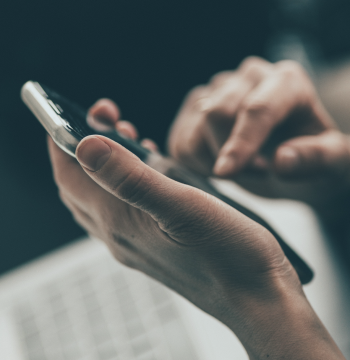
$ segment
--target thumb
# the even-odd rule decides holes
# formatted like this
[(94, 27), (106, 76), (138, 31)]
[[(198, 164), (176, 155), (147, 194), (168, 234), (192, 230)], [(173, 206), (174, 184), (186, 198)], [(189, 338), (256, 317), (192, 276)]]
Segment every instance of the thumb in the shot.
[(87, 174), (104, 189), (118, 198), (131, 205), (149, 214), (166, 229), (168, 229), (168, 225), (177, 223), (177, 227), (194, 219), (189, 219), (189, 213), (195, 214), (195, 209), (204, 209), (208, 204), (208, 196), (204, 192), (186, 185), (177, 182), (156, 171), (144, 163), (136, 156), (119, 144), (106, 137), (93, 135), (85, 138), (79, 143), (76, 152), (77, 159)]
[(275, 154), (274, 163), (275, 171), (280, 175), (286, 178), (305, 177), (317, 176), (322, 174), (337, 175), (341, 175), (350, 169), (350, 143), (348, 138), (337, 130), (330, 130), (321, 134), (313, 136), (303, 136), (287, 141), (280, 145)]

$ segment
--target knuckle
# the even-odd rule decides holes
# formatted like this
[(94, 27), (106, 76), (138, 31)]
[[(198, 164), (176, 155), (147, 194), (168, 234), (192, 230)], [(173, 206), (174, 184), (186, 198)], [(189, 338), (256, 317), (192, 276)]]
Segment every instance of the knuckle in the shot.
[(276, 67), (278, 72), (283, 76), (287, 77), (288, 78), (293, 78), (297, 77), (298, 79), (303, 78), (307, 75), (304, 69), (298, 62), (290, 60), (284, 60), (277, 63)]
[(219, 119), (226, 115), (225, 108), (226, 108), (225, 104), (221, 101), (218, 101), (215, 105), (214, 107), (210, 108), (210, 109), (206, 114), (202, 121), (204, 127), (207, 124), (211, 125), (216, 124)]
[(129, 203), (137, 205), (140, 201), (141, 202), (150, 190), (150, 182), (147, 178), (147, 173), (146, 169), (140, 170), (140, 168), (136, 165), (133, 169), (120, 179), (119, 179), (111, 185), (111, 189), (113, 193), (117, 193), (121, 199), (125, 200)]
[(267, 70), (272, 66), (271, 63), (270, 63), (263, 59), (258, 57), (249, 57), (241, 64), (240, 69), (239, 69), (242, 75), (246, 80), (255, 82), (260, 80), (262, 78), (261, 77), (265, 76)]
[(290, 60), (285, 60), (277, 63), (277, 71), (281, 78), (283, 82), (295, 85), (295, 88), (300, 99), (304, 103), (308, 103), (316, 99), (316, 91), (307, 73), (303, 67), (298, 62)]
[(237, 105), (231, 100), (234, 99), (236, 95), (233, 92), (231, 96), (227, 96), (219, 101), (217, 104), (208, 111), (207, 112), (206, 116), (204, 119), (205, 123), (206, 123), (210, 125), (214, 125), (223, 121), (224, 120), (229, 121), (230, 118), (232, 122), (236, 114), (238, 106), (234, 106)]
[(204, 85), (201, 85), (194, 87), (187, 95), (184, 102), (188, 103), (194, 103), (199, 100), (203, 98), (207, 92), (208, 88), (208, 87)]
[(235, 72), (233, 71), (221, 71), (210, 78), (209, 83), (212, 85), (216, 86), (221, 84), (221, 83), (226, 81), (230, 79)]
[(233, 100), (234, 99), (238, 98), (240, 96), (240, 92), (239, 89), (235, 88), (232, 88), (228, 90), (226, 94), (224, 94), (223, 98), (223, 102), (226, 103), (227, 103)]
[(249, 72), (253, 70), (254, 71), (257, 69), (261, 69), (261, 68), (266, 66), (267, 62), (263, 59), (259, 57), (253, 56), (249, 56), (251, 57), (248, 57), (241, 63), (240, 68), (243, 72), (247, 71)]
[(240, 90), (237, 85), (242, 83), (238, 82), (234, 83), (232, 82), (231, 86), (229, 86), (222, 90), (217, 99), (217, 107), (221, 107), (228, 104), (233, 100), (240, 96)]
[(261, 65), (263, 63), (265, 63), (265, 60), (257, 56), (250, 56), (246, 58), (245, 58), (241, 64), (242, 67), (246, 67), (248, 68), (252, 66)]
[[(162, 219), (160, 224), (161, 230), (165, 231), (168, 234), (174, 235), (177, 238), (181, 238), (186, 239), (190, 233), (192, 235), (199, 231), (206, 232), (201, 225), (197, 225), (203, 223), (204, 214), (209, 211), (208, 208), (199, 208), (194, 204), (187, 204), (191, 209), (189, 212), (187, 207), (186, 210), (180, 200), (171, 205), (174, 210), (174, 216)], [(197, 192), (194, 188), (190, 187), (186, 187), (188, 188), (183, 188), (183, 190), (189, 198), (193, 196), (193, 192)], [(206, 199), (210, 196), (204, 192), (203, 194), (197, 195), (202, 196)]]
[(273, 115), (273, 104), (267, 101), (261, 100), (248, 100), (243, 104), (242, 109), (247, 115), (250, 119), (262, 120), (266, 120), (270, 119)]
[[(210, 108), (206, 111), (205, 116), (203, 119), (203, 122), (215, 123), (217, 119), (218, 120), (224, 118), (230, 118), (236, 115), (239, 105), (239, 100), (241, 97), (241, 90), (239, 86), (240, 82), (233, 83), (233, 80), (231, 85), (221, 89), (216, 96)], [(229, 81), (227, 84), (229, 85)]]

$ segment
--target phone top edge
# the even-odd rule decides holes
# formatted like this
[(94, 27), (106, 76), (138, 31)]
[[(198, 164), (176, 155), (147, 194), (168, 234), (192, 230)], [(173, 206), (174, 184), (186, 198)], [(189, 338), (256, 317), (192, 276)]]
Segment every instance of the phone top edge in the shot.
[(34, 114), (50, 135), (59, 147), (74, 157), (75, 149), (82, 138), (91, 135), (101, 135), (106, 136), (117, 142), (139, 157), (142, 161), (146, 161), (151, 151), (144, 148), (136, 142), (122, 136), (115, 130), (105, 132), (97, 131), (89, 126), (86, 121), (87, 111), (83, 108), (67, 99), (45, 86), (33, 81), (28, 81), (23, 86), (21, 92), (21, 97), (24, 102)]
[(79, 142), (78, 140), (65, 129), (61, 118), (55, 111), (55, 106), (49, 98), (47, 97), (45, 92), (42, 88), (39, 83), (32, 81), (28, 81), (22, 86), (20, 94), (23, 101), (36, 117), (56, 144), (64, 151), (75, 158), (75, 150)]

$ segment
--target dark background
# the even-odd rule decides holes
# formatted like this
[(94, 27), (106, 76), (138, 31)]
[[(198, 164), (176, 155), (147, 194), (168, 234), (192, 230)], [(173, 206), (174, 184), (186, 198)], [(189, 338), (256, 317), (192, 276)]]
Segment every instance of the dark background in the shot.
[(66, 1), (23, 0), (1, 3), (0, 10), (0, 233), (0, 273), (72, 240), (84, 234), (59, 200), (52, 176), (46, 149), (45, 131), (21, 102), (19, 96), (20, 87), (28, 80), (35, 80), (46, 84), (58, 92), (86, 107), (101, 97), (113, 98), (120, 106), (124, 117), (136, 124), (142, 137), (153, 138), (164, 148), (167, 131), (185, 94), (194, 86), (205, 82), (218, 71), (235, 68), (247, 55), (267, 56), (267, 50), (270, 40), (292, 27), (314, 41), (325, 58), (339, 57), (348, 51), (350, 41), (343, 34), (350, 34), (348, 12), (344, 12), (348, 0), (319, 1), (316, 10), (290, 19), (280, 10), (282, 1), (252, 0), (210, 1), (186, 0), (166, 1), (162, 0)]

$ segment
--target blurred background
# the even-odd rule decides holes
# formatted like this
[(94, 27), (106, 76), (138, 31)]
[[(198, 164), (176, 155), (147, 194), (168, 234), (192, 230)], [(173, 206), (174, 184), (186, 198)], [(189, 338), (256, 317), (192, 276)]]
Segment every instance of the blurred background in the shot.
[(350, 55), (350, 12), (348, 0), (185, 0), (168, 1), (152, 0), (110, 0), (90, 1), (11, 0), (0, 4), (0, 185), (0, 273), (71, 241), (84, 234), (61, 203), (52, 176), (46, 148), (45, 131), (19, 98), (20, 87), (29, 79), (41, 82), (87, 108), (100, 97), (109, 97), (119, 104), (124, 119), (132, 121), (138, 128), (141, 136), (152, 138), (164, 149), (168, 129), (186, 93), (194, 86), (207, 82), (212, 75), (222, 70), (233, 69), (247, 56), (258, 55), (274, 61), (289, 57), (300, 61), (314, 78), (331, 112), (339, 119), (345, 131), (349, 130), (347, 116), (339, 110), (344, 102), (337, 104), (342, 96), (350, 97), (347, 85), (336, 89), (334, 84), (344, 84), (344, 71), (350, 76), (347, 59)]

